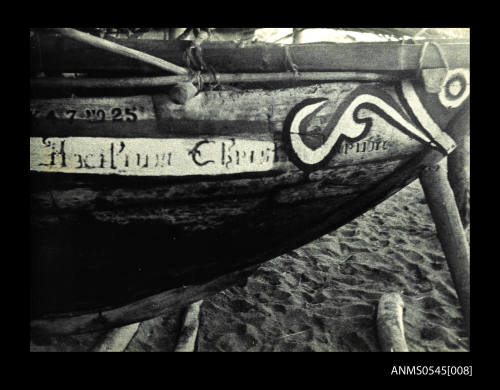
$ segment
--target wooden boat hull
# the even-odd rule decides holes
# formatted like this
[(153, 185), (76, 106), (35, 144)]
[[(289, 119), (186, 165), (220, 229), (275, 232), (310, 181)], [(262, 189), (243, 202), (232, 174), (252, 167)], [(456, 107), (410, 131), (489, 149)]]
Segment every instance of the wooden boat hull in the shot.
[(31, 196), (31, 313), (33, 330), (66, 333), (101, 329), (153, 317), (169, 306), (184, 305), (226, 287), (261, 263), (328, 233), (374, 206), (415, 179), (430, 160), (440, 159), (453, 149), (453, 140), (435, 128), (444, 128), (468, 102), (468, 70), (457, 71), (465, 81), (460, 94), (452, 93), (453, 105), (436, 94), (426, 94), (422, 85), (408, 81), (392, 84), (342, 82), (276, 90), (212, 91), (201, 93), (184, 105), (176, 105), (164, 94), (108, 98), (33, 99), (31, 103), (30, 166)]

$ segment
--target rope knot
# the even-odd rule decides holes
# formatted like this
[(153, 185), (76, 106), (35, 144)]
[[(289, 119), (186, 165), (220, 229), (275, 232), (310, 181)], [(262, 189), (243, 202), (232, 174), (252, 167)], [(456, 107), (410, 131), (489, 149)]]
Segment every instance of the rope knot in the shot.
[(299, 70), (298, 66), (294, 63), (290, 53), (290, 49), (289, 46), (286, 45), (284, 46), (285, 50), (285, 54), (286, 66), (292, 70), (295, 76), (298, 76), (299, 74)]

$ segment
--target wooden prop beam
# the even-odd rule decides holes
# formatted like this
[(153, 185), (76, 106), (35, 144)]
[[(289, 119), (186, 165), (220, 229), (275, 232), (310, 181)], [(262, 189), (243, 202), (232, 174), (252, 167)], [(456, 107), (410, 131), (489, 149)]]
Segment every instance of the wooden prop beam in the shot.
[(163, 59), (154, 56), (137, 50), (132, 49), (114, 42), (104, 39), (70, 28), (55, 28), (54, 30), (62, 35), (72, 39), (104, 50), (140, 61), (154, 66), (160, 69), (168, 71), (177, 74), (187, 74), (188, 70)]
[(467, 333), (470, 339), (470, 259), (469, 248), (456, 203), (455, 198), (447, 177), (446, 158), (438, 164), (434, 166), (428, 167), (421, 173), (420, 180), (432, 215), (436, 226), (437, 234), (443, 248), (462, 309)]
[(103, 310), (99, 313), (88, 313), (77, 315), (70, 315), (62, 317), (53, 317), (34, 320), (30, 321), (32, 334), (78, 334), (120, 327), (159, 316), (170, 310), (182, 307), (211, 296), (239, 282), (242, 278), (246, 278), (255, 271), (258, 265), (252, 265), (247, 268), (227, 273), (221, 276), (199, 284), (181, 287), (176, 289), (166, 291), (131, 303), (123, 306)]
[(469, 210), (470, 204), (469, 196), (470, 192), (470, 109), (468, 108), (461, 113), (459, 118), (454, 122), (454, 126), (464, 135), (456, 140), (457, 146), (453, 153), (448, 157), (448, 179), (453, 191), (464, 229), (468, 228), (470, 221), (470, 214)]
[(174, 352), (194, 352), (195, 346), (199, 325), (199, 316), (201, 304), (203, 303), (203, 299), (192, 304), (187, 307), (184, 315), (183, 324), (177, 346)]
[(124, 351), (136, 333), (141, 322), (137, 322), (129, 325), (113, 329), (111, 331), (107, 332), (105, 336), (92, 348), (91, 352), (120, 352)]
[(406, 342), (404, 333), (403, 314), (404, 303), (402, 297), (397, 293), (388, 293), (382, 295), (378, 305), (377, 320), (377, 330), (379, 342), (383, 352), (408, 352), (408, 348)]

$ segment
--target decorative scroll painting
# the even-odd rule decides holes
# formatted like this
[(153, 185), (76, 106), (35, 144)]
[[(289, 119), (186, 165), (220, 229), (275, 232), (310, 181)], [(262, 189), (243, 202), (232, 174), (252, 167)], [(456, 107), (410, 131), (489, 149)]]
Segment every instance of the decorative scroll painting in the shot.
[[(396, 89), (401, 105), (391, 95), (373, 86), (361, 86), (352, 92), (340, 105), (326, 123), (319, 126), (312, 125), (319, 112), (331, 102), (326, 98), (306, 99), (292, 109), (285, 122), (283, 138), (290, 159), (300, 168), (305, 171), (313, 171), (327, 164), (335, 154), (346, 153), (355, 146), (356, 150), (384, 150), (389, 140), (362, 142), (369, 134), (375, 120), (382, 118), (388, 126), (396, 129), (413, 139), (423, 144), (447, 154), (455, 148), (453, 140), (443, 132), (435, 118), (439, 118), (441, 111), (458, 109), (470, 95), (468, 70), (459, 69), (449, 72), (444, 82), (444, 86), (438, 96), (441, 108), (435, 108), (433, 102), (422, 101), (420, 87), (415, 87), (412, 82), (404, 80)], [(339, 146), (344, 144), (344, 150)]]

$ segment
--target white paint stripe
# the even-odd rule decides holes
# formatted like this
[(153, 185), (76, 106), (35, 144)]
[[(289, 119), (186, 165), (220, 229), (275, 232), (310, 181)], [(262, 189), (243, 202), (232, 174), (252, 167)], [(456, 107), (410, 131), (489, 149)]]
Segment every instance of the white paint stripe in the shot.
[(434, 137), (442, 131), (438, 125), (434, 121), (430, 116), (427, 111), (422, 104), (413, 86), (410, 81), (404, 80), (402, 83), (402, 92), (414, 114), (417, 118), (422, 126)]
[(217, 138), (183, 138), (167, 139), (79, 137), (52, 138), (30, 137), (30, 171), (92, 174), (138, 176), (177, 176), (230, 174), (246, 172), (260, 172), (272, 169), (274, 163), (275, 147), (274, 142), (257, 140)]
[(407, 101), (410, 108), (422, 126), (432, 137), (434, 142), (435, 141), (449, 153), (454, 149), (456, 145), (450, 137), (446, 135), (431, 117), (421, 102), (411, 82), (405, 79), (402, 83), (402, 91), (404, 96)]

